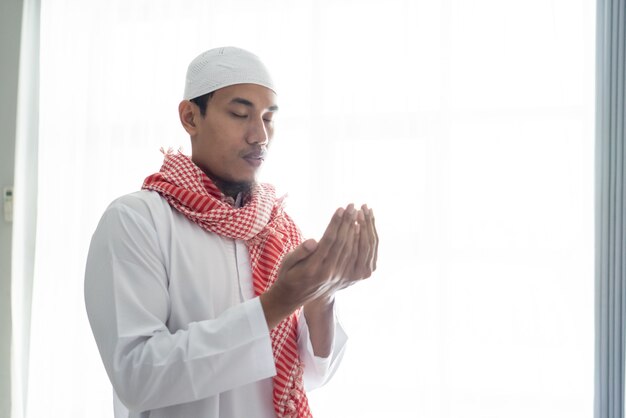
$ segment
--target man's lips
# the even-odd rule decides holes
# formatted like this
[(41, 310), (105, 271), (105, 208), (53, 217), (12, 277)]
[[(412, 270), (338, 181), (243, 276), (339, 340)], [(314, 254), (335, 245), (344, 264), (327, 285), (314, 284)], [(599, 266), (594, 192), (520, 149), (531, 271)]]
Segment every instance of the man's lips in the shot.
[(251, 165), (255, 167), (259, 167), (263, 162), (265, 158), (266, 153), (263, 151), (253, 151), (255, 152), (251, 152), (244, 155), (243, 158), (245, 160)]

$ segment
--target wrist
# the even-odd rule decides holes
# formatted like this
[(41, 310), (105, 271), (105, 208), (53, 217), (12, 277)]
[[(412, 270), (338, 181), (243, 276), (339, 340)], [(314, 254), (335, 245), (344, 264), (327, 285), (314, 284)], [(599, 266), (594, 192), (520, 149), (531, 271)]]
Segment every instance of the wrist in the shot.
[(310, 312), (319, 312), (332, 311), (334, 307), (334, 303), (335, 299), (334, 294), (329, 295), (324, 295), (310, 301), (304, 305), (305, 311)]
[(275, 284), (264, 293), (259, 296), (260, 301), (264, 312), (266, 321), (270, 330), (276, 326), (285, 318), (294, 312), (300, 305), (294, 304), (289, 296), (287, 292), (283, 292), (281, 288)]

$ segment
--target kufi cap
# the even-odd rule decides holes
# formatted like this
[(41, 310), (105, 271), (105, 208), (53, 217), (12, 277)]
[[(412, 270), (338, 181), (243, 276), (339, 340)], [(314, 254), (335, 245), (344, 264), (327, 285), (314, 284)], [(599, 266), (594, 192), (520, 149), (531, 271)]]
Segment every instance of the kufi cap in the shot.
[(222, 47), (209, 50), (201, 54), (190, 63), (187, 71), (184, 95), (184, 100), (189, 100), (231, 85), (249, 83), (261, 85), (275, 91), (274, 85), (267, 69), (257, 56), (248, 51), (234, 47)]

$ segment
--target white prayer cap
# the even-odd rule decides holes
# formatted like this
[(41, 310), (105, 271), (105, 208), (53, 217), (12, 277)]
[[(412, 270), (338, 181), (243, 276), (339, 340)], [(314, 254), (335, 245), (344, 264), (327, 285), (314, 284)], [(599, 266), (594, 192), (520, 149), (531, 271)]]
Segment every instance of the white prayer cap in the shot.
[(184, 99), (188, 100), (198, 97), (227, 86), (238, 84), (249, 83), (261, 85), (275, 91), (274, 85), (267, 69), (257, 56), (245, 50), (234, 47), (222, 47), (209, 50), (201, 54), (190, 63), (187, 71), (184, 95)]

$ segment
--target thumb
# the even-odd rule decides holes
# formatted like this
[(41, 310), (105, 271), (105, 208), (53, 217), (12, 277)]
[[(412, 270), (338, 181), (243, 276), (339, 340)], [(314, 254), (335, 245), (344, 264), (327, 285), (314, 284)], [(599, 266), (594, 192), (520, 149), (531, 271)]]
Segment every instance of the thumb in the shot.
[(306, 249), (307, 253), (307, 255), (310, 253), (314, 252), (317, 247), (318, 243), (315, 239), (309, 239), (305, 241), (297, 248), (298, 248), (302, 247)]
[(302, 243), (292, 251), (286, 255), (284, 259), (281, 267), (284, 269), (289, 269), (299, 262), (303, 260), (313, 253), (319, 244), (313, 239), (308, 239)]

